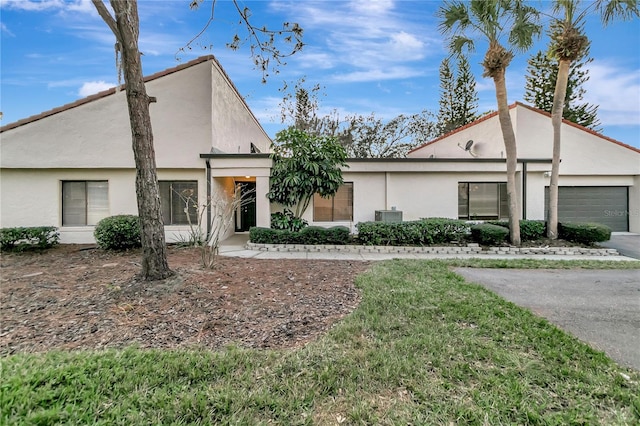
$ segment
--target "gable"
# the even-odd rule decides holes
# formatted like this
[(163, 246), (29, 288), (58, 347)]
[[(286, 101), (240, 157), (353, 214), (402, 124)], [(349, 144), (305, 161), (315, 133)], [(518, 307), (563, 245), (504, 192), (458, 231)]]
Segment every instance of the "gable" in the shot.
[[(613, 140), (583, 127), (564, 120), (562, 125), (561, 166), (561, 174), (640, 174), (640, 151), (634, 148)], [(493, 113), (413, 150), (407, 156), (411, 158), (490, 158), (505, 158), (505, 149), (497, 113)], [(552, 159), (553, 129), (550, 115), (537, 109), (517, 103), (510, 107), (510, 113), (516, 135), (518, 154), (519, 159)], [(470, 152), (463, 150), (469, 140), (473, 142)]]
[[(146, 79), (147, 93), (158, 101), (150, 104), (150, 110), (157, 164), (158, 168), (203, 168), (203, 163), (198, 154), (210, 152), (216, 144), (233, 152), (251, 152), (251, 143), (268, 150), (270, 140), (222, 69), (211, 55), (157, 74)], [(1, 165), (8, 168), (133, 168), (134, 164), (131, 145), (131, 135), (125, 91), (111, 90), (102, 93), (29, 119), (5, 126), (2, 130)]]

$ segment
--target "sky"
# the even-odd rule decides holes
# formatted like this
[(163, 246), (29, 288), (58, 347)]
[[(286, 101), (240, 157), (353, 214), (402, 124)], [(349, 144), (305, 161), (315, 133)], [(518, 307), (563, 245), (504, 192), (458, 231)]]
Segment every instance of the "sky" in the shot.
[[(304, 49), (289, 58), (262, 83), (262, 72), (254, 68), (248, 43), (235, 52), (226, 47), (236, 33), (244, 40), (246, 33), (238, 22), (239, 16), (232, 1), (217, 0), (212, 22), (186, 53), (179, 50), (204, 29), (211, 15), (212, 3), (206, 0), (195, 10), (189, 9), (190, 0), (139, 0), (140, 40), (145, 76), (204, 55), (214, 54), (269, 135), (285, 127), (280, 121), (280, 108), (285, 84), (291, 87), (303, 77), (306, 88), (320, 84), (320, 114), (336, 111), (340, 116), (374, 114), (381, 119), (390, 119), (400, 114), (415, 114), (425, 110), (437, 113), (439, 96), (439, 65), (448, 56), (446, 41), (439, 31), (436, 13), (441, 1), (347, 0), (341, 1), (319, 0), (296, 1), (274, 0), (238, 2), (251, 10), (251, 20), (254, 25), (277, 29), (285, 22), (296, 22), (304, 29)], [(119, 82), (115, 64), (114, 37), (89, 0), (0, 0), (0, 108), (3, 125), (55, 108), (114, 86)], [(640, 20), (613, 23), (603, 27), (598, 15), (588, 15), (585, 30), (591, 41), (589, 72), (585, 101), (599, 106), (598, 115), (604, 135), (633, 146), (640, 146)], [(523, 102), (527, 59), (549, 43), (544, 33), (531, 50), (516, 55), (506, 75), (509, 103)], [(480, 64), (486, 46), (478, 39), (476, 51), (468, 57), (478, 84), (479, 112), (497, 110), (493, 81), (483, 77)], [(542, 10), (549, 10), (549, 1), (530, 2)]]

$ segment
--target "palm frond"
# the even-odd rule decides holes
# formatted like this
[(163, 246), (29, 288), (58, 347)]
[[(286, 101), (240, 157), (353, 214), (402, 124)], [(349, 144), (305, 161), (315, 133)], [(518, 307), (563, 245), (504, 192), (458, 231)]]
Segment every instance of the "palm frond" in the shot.
[(447, 1), (437, 10), (437, 15), (441, 20), (439, 25), (439, 29), (442, 34), (455, 34), (463, 32), (471, 23), (467, 6), (467, 4), (460, 1)]
[(459, 57), (467, 53), (471, 53), (475, 51), (475, 45), (473, 39), (461, 35), (459, 36), (455, 36), (450, 39), (449, 46), (449, 50), (455, 55)]
[(595, 4), (596, 9), (600, 12), (603, 24), (606, 25), (615, 19), (625, 20), (629, 20), (640, 16), (639, 6), (637, 0), (612, 0), (606, 1), (602, 0), (598, 0)]

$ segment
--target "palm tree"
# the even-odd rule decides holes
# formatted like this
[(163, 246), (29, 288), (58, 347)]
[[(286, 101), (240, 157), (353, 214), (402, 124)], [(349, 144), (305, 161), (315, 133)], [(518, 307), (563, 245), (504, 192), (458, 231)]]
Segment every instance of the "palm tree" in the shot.
[[(488, 40), (488, 47), (482, 63), (484, 70), (483, 76), (492, 78), (495, 86), (499, 120), (504, 142), (507, 161), (507, 193), (509, 209), (509, 221), (511, 244), (520, 245), (519, 211), (516, 181), (517, 155), (516, 140), (509, 112), (505, 76), (506, 69), (515, 55), (512, 51), (524, 51), (531, 47), (535, 38), (541, 33), (541, 27), (538, 23), (538, 11), (531, 7), (521, 0), (474, 0), (467, 2), (459, 1), (448, 1), (437, 11), (441, 22), (439, 28), (444, 35), (449, 37), (449, 51), (455, 55), (461, 55), (466, 51), (472, 52), (474, 48), (474, 36), (480, 36)], [(502, 44), (505, 37), (508, 48)]]
[(604, 26), (615, 18), (629, 19), (635, 16), (639, 16), (637, 0), (617, 0), (589, 2), (588, 6), (579, 11), (582, 0), (555, 0), (553, 6), (553, 12), (562, 18), (553, 18), (550, 28), (551, 44), (550, 54), (558, 61), (558, 70), (551, 114), (553, 130), (553, 148), (552, 165), (549, 189), (548, 222), (548, 237), (555, 240), (558, 236), (558, 189), (561, 143), (561, 129), (565, 99), (571, 64), (582, 56), (589, 43), (588, 37), (584, 33), (583, 29), (585, 16), (594, 8), (600, 13)]

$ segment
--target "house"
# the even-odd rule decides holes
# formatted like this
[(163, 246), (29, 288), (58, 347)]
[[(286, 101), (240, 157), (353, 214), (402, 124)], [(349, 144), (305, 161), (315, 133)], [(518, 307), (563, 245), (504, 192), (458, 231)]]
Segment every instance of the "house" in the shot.
[[(92, 243), (94, 224), (104, 217), (120, 214), (137, 214), (135, 186), (135, 169), (125, 91), (113, 88), (64, 106), (0, 127), (0, 227), (35, 226), (58, 226), (62, 243)], [(188, 193), (202, 205), (213, 194), (222, 193), (233, 194), (237, 185), (242, 191), (264, 194), (254, 200), (254, 214), (238, 215), (237, 229), (244, 230), (253, 225), (269, 226), (270, 217), (267, 193), (271, 161), (267, 155), (271, 141), (214, 56), (204, 56), (145, 78), (148, 93), (158, 100), (150, 105), (156, 158), (167, 241), (181, 240), (188, 237), (189, 228), (183, 200), (178, 194)], [(229, 162), (223, 154), (214, 159), (200, 157), (212, 153), (233, 153), (234, 161)], [(249, 165), (243, 165), (243, 158), (253, 158)]]
[[(0, 227), (31, 226), (58, 226), (63, 243), (92, 243), (94, 225), (103, 217), (119, 214), (136, 214), (135, 173), (125, 92), (112, 89), (0, 128)], [(205, 56), (147, 77), (147, 92), (158, 100), (150, 107), (167, 242), (188, 238), (190, 217), (184, 213), (184, 201), (178, 194), (193, 194), (200, 205), (217, 196), (228, 196), (239, 189), (249, 201), (236, 211), (233, 232), (245, 232), (252, 226), (269, 227), (271, 212), (279, 209), (266, 198), (272, 161), (269, 157), (270, 140), (214, 56)], [(304, 217), (312, 224), (322, 226), (346, 225), (355, 232), (357, 223), (387, 216), (411, 220), (427, 217), (474, 219), (506, 218), (506, 163), (498, 118), (495, 112), (420, 147), (401, 159), (350, 159), (343, 173), (345, 184), (329, 200), (316, 196)], [(640, 232), (640, 150), (574, 124), (564, 121), (560, 177), (560, 220), (604, 222), (616, 231)], [(521, 218), (544, 219), (551, 161), (552, 128), (549, 114), (516, 102), (510, 109), (518, 145), (518, 187)]]
[[(351, 159), (343, 172), (345, 186), (331, 201), (316, 197), (305, 218), (316, 225), (324, 223), (333, 215), (333, 223), (352, 227), (359, 222), (376, 220), (376, 210), (380, 215), (394, 209), (393, 218), (401, 213), (403, 220), (414, 220), (425, 217), (442, 217), (475, 220), (506, 219), (508, 215), (506, 192), (506, 163), (504, 146), (497, 111), (412, 150), (404, 159)], [(559, 221), (588, 221), (606, 224), (616, 231), (640, 232), (640, 150), (570, 122), (562, 121), (562, 147), (559, 186)], [(552, 127), (550, 114), (520, 103), (509, 106), (517, 142), (518, 159), (516, 175), (520, 216), (524, 219), (546, 220), (552, 149)]]

